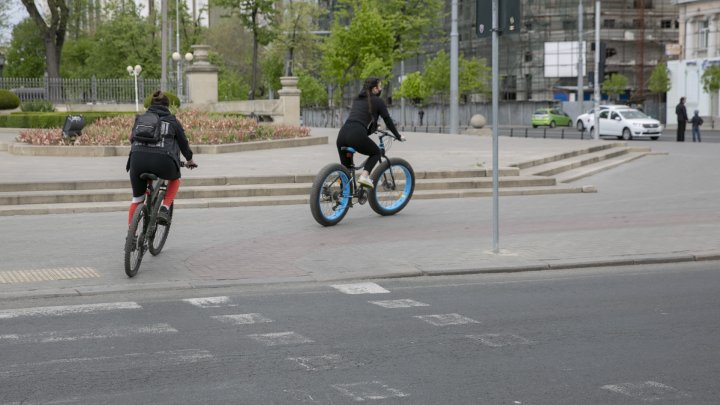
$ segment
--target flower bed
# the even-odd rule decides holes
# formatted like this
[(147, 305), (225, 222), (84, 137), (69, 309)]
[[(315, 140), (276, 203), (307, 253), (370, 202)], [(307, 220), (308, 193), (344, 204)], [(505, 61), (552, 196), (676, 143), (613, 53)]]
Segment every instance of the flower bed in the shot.
[[(297, 127), (284, 125), (262, 124), (251, 119), (234, 116), (220, 116), (194, 111), (183, 111), (177, 113), (177, 118), (183, 125), (190, 144), (228, 144), (252, 141), (309, 137), (309, 128)], [(97, 119), (82, 130), (82, 135), (75, 138), (74, 142), (62, 136), (61, 128), (47, 129), (29, 129), (21, 131), (16, 141), (36, 145), (80, 145), (103, 146), (129, 145), (128, 137), (134, 121), (134, 116), (117, 116)]]

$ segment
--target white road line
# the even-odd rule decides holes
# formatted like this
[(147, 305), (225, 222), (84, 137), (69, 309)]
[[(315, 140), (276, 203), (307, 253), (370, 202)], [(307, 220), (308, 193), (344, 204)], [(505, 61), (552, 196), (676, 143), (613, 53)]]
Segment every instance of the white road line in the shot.
[(406, 397), (410, 395), (401, 391), (390, 387), (379, 381), (372, 381), (370, 382), (364, 382), (344, 384), (334, 384), (331, 386), (343, 394), (351, 398), (355, 401), (360, 402), (368, 400), (380, 400), (392, 398)]
[(332, 285), (332, 287), (346, 294), (371, 294), (388, 293), (390, 292), (379, 285), (375, 283), (367, 282), (362, 283), (344, 284)]
[(211, 318), (218, 320), (224, 323), (229, 323), (237, 325), (247, 324), (264, 323), (270, 323), (274, 321), (265, 317), (258, 313), (250, 313), (248, 314), (240, 314), (230, 315), (212, 316)]
[(361, 366), (363, 364), (352, 361), (344, 361), (339, 354), (328, 354), (324, 355), (299, 357), (289, 357), (286, 359), (295, 362), (308, 371), (323, 371), (335, 369), (346, 368)]
[(447, 326), (452, 325), (471, 324), (475, 324), (479, 323), (479, 322), (456, 313), (452, 313), (450, 314), (427, 315), (419, 316), (414, 316), (414, 317), (436, 326)]
[(39, 362), (15, 364), (7, 366), (1, 366), (0, 371), (0, 376), (5, 376), (18, 373), (25, 374), (30, 370), (41, 368), (45, 369), (54, 367), (58, 367), (62, 370), (67, 370), (67, 367), (79, 367), (86, 364), (97, 364), (99, 361), (104, 371), (118, 370), (132, 368), (145, 368), (160, 365), (164, 367), (192, 363), (214, 359), (214, 357), (208, 350), (194, 349), (184, 349), (186, 350), (164, 351), (149, 353), (133, 353), (111, 356), (87, 357), (83, 357), (60, 359)]
[(258, 341), (268, 346), (273, 346), (288, 345), (309, 343), (313, 343), (314, 341), (294, 332), (290, 331), (291, 332), (285, 332), (262, 334), (252, 334), (247, 336)]
[(393, 308), (424, 307), (429, 306), (429, 304), (422, 303), (411, 299), (401, 299), (397, 300), (373, 301), (368, 302), (385, 308), (395, 309)]
[(690, 398), (689, 394), (680, 391), (670, 386), (654, 381), (647, 381), (636, 383), (624, 383), (611, 385), (607, 385), (600, 387), (603, 389), (647, 402), (653, 402), (658, 400)]
[(226, 296), (218, 296), (216, 297), (207, 297), (195, 298), (183, 299), (183, 301), (202, 308), (213, 308), (226, 306), (230, 306), (230, 298)]
[(535, 342), (518, 335), (507, 333), (502, 334), (493, 334), (471, 335), (467, 335), (467, 337), (479, 341), (483, 344), (492, 347), (500, 347), (516, 345), (529, 345)]
[(124, 337), (138, 335), (177, 333), (176, 329), (164, 323), (139, 326), (113, 327), (107, 327), (94, 330), (86, 329), (62, 331), (54, 331), (26, 334), (10, 334), (0, 335), (0, 344), (7, 343), (47, 343), (110, 338)]
[(89, 314), (107, 311), (113, 311), (135, 309), (143, 309), (140, 305), (134, 302), (117, 302), (115, 303), (107, 303), (61, 306), (41, 307), (0, 310), (0, 319), (9, 319), (30, 316), (28, 317), (39, 316), (61, 316), (77, 314)]

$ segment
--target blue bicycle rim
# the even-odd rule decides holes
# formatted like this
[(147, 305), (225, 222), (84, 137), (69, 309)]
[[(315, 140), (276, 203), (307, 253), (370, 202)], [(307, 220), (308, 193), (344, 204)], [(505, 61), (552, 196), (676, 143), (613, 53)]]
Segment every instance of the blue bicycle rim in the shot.
[[(321, 209), (322, 215), (329, 221), (333, 221), (340, 217), (348, 208), (349, 203), (350, 199), (350, 182), (348, 177), (346, 173), (342, 171), (338, 170), (326, 177), (324, 181), (329, 177), (333, 175), (337, 174), (340, 179), (342, 186), (342, 196), (340, 199), (340, 203), (333, 212), (330, 216), (325, 215), (325, 212)], [(317, 198), (319, 199), (318, 203), (320, 207), (322, 207), (322, 194)]]
[[(408, 169), (408, 168), (402, 165), (390, 165), (387, 170), (386, 170), (380, 175), (379, 179), (382, 179), (384, 175), (395, 167), (402, 169), (405, 180), (405, 184), (402, 193), (398, 199), (393, 203), (389, 206), (384, 206), (381, 204), (379, 204), (383, 210), (388, 212), (393, 211), (397, 209), (404, 204), (410, 194), (412, 186), (413, 179), (413, 175)], [(377, 192), (380, 191), (377, 187), (381, 187), (381, 184), (377, 184), (375, 197), (379, 203)]]

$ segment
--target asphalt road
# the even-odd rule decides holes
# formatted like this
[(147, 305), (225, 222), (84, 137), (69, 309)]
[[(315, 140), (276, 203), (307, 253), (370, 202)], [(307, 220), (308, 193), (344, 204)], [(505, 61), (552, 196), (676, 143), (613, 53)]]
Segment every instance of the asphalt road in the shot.
[(720, 394), (716, 379), (720, 372), (720, 312), (720, 273), (715, 262), (674, 265), (490, 275), (378, 280), (368, 285), (353, 284), (344, 290), (323, 284), (299, 284), (196, 291), (168, 291), (151, 295), (138, 293), (0, 303), (0, 404), (116, 404), (139, 403), (168, 404), (228, 403), (239, 404), (341, 404), (359, 402), (411, 404), (715, 404)]

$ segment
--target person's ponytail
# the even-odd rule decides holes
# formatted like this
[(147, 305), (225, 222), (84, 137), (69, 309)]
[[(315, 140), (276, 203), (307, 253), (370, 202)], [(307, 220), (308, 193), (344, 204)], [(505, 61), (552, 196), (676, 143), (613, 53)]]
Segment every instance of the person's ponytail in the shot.
[(371, 77), (366, 79), (363, 85), (363, 91), (366, 95), (368, 103), (368, 111), (372, 117), (372, 103), (371, 98), (372, 94), (371, 89), (379, 85), (380, 79), (375, 77)]

